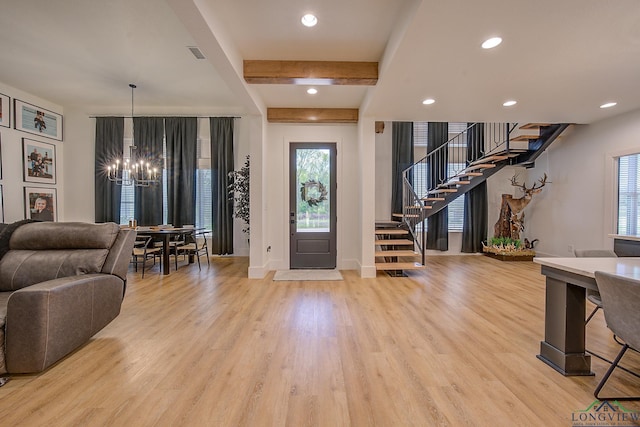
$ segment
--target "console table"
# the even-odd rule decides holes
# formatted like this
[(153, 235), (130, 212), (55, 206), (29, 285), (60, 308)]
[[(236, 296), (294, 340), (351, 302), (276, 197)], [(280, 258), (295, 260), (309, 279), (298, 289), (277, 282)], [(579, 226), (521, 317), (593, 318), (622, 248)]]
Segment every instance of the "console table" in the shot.
[(546, 276), (545, 319), (545, 338), (540, 344), (540, 353), (537, 357), (564, 375), (592, 375), (590, 355), (585, 353), (585, 321), (586, 289), (597, 290), (594, 271), (602, 271), (635, 278), (640, 280), (640, 258), (535, 258), (534, 262), (541, 264), (541, 273)]

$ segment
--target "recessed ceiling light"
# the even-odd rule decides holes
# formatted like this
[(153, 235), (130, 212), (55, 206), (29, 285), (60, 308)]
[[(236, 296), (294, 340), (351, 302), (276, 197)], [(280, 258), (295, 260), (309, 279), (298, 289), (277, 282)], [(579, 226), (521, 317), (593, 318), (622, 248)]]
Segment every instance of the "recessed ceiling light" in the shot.
[(482, 48), (487, 49), (495, 48), (497, 46), (501, 44), (502, 40), (500, 37), (492, 37), (482, 43)]
[(314, 88), (309, 88), (308, 90), (307, 88), (307, 93), (311, 95), (314, 95), (318, 93), (318, 90)]
[(504, 101), (503, 106), (508, 107), (512, 106), (518, 103), (516, 102), (518, 101), (513, 100), (509, 100), (505, 102)]
[(318, 21), (317, 17), (312, 14), (305, 14), (301, 19), (302, 24), (308, 27), (312, 27), (316, 25)]
[(600, 106), (600, 108), (604, 109), (605, 108), (609, 108), (614, 106), (618, 104), (615, 102), (608, 102), (610, 103), (606, 103)]
[(435, 100), (431, 98), (429, 98), (424, 100), (423, 99), (422, 104), (426, 105), (430, 105), (436, 102), (435, 101)]

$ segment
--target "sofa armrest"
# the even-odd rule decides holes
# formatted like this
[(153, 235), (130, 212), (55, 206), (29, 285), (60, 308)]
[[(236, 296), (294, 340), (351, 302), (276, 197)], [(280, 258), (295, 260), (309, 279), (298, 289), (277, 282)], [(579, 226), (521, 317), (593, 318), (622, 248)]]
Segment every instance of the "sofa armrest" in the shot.
[(5, 349), (7, 370), (11, 373), (30, 373), (42, 371), (84, 343), (119, 314), (123, 295), (124, 281), (113, 275), (98, 273), (61, 278), (47, 281), (18, 290), (8, 298), (5, 330)]

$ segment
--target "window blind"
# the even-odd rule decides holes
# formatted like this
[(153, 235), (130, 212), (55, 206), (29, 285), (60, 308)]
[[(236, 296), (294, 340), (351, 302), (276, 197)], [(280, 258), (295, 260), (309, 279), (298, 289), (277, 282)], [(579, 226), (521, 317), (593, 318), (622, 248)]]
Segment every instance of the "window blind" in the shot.
[(623, 235), (639, 235), (638, 225), (640, 222), (639, 193), (640, 195), (640, 171), (638, 167), (640, 159), (640, 154), (632, 154), (634, 155), (623, 156), (618, 158), (618, 202), (617, 225), (617, 233)]
[[(447, 206), (448, 214), (448, 227), (449, 231), (462, 231), (463, 227), (464, 213), (464, 197), (458, 197)], [(414, 146), (427, 146), (428, 128), (428, 122), (413, 122), (414, 140)], [(452, 134), (456, 135), (465, 131), (467, 127), (467, 122), (450, 122), (448, 125), (448, 131), (450, 135)], [(423, 179), (415, 179), (414, 188), (419, 197), (427, 194), (426, 181)], [(416, 171), (413, 177), (428, 177), (428, 172), (426, 164), (419, 163), (415, 165)], [(465, 164), (461, 163), (448, 163), (448, 176), (453, 176), (456, 172), (465, 168)], [(466, 141), (466, 137), (461, 140)], [(461, 147), (458, 143), (457, 147)]]

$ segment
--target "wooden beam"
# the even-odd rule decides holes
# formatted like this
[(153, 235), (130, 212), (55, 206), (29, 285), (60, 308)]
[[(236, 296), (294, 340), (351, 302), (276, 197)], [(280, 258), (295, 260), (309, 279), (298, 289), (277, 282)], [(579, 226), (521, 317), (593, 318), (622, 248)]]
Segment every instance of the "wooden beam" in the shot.
[(319, 61), (290, 61), (268, 60), (245, 60), (243, 65), (245, 82), (256, 84), (269, 84), (330, 85), (376, 85), (378, 78), (378, 62)]
[(358, 109), (336, 108), (267, 108), (267, 120), (271, 123), (358, 123)]

